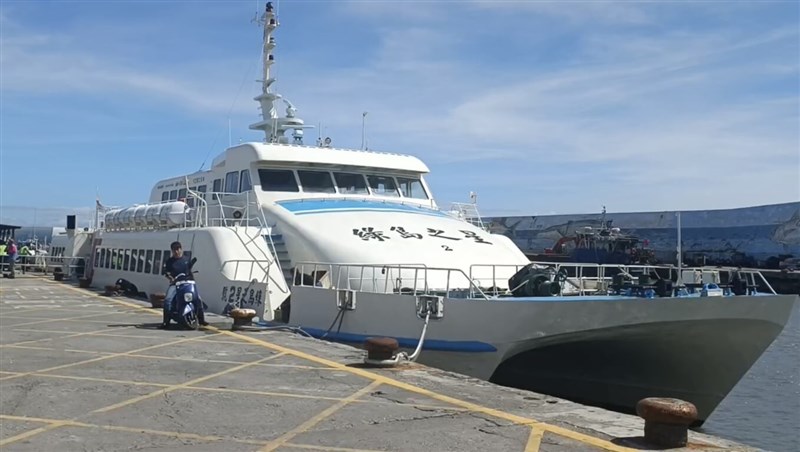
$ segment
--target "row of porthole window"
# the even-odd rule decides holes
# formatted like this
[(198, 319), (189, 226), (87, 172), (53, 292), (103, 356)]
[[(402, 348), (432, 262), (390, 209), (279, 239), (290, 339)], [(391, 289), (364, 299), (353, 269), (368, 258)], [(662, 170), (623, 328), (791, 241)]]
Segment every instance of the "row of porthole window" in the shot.
[(171, 255), (169, 250), (121, 249), (113, 248), (99, 247), (95, 249), (94, 263), (94, 267), (122, 271), (126, 271), (157, 275), (161, 274), (162, 266), (163, 262)]

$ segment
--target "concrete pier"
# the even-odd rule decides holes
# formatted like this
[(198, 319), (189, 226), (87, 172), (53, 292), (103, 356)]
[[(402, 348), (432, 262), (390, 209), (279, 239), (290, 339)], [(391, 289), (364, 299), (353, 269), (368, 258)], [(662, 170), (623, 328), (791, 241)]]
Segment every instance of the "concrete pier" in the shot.
[[(20, 276), (0, 281), (0, 448), (4, 451), (53, 450), (110, 451), (114, 450), (271, 451), (311, 450), (344, 452), (385, 450), (412, 451), (506, 451), (645, 450), (657, 448), (643, 442), (644, 420), (526, 391), (512, 389), (414, 364), (388, 369), (363, 368), (363, 350), (313, 339), (285, 331), (253, 332), (231, 331), (231, 319), (208, 315), (211, 326), (199, 331), (157, 330), (161, 312), (133, 299), (104, 296), (44, 277)], [(746, 446), (690, 431), (686, 450), (752, 450)]]

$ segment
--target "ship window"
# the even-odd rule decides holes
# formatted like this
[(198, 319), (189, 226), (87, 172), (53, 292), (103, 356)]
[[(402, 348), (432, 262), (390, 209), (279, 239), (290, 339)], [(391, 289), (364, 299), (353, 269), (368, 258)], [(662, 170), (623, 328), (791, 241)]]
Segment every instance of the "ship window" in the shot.
[(197, 187), (197, 191), (201, 194), (200, 196), (204, 199), (206, 199), (206, 195), (205, 194), (207, 190), (207, 186), (205, 185), (201, 185)]
[[(195, 207), (195, 195), (187, 197), (187, 201), (186, 201), (189, 207)], [(197, 193), (197, 187), (190, 187), (188, 192)]]
[(168, 193), (170, 193), (169, 198), (169, 200), (177, 200), (178, 196), (178, 194), (177, 190), (172, 190)]
[(118, 268), (117, 263), (118, 254), (116, 249), (113, 249), (112, 251), (111, 264), (111, 268), (112, 270), (116, 270)]
[(219, 195), (215, 194), (222, 191), (222, 179), (215, 179), (213, 182), (212, 192), (214, 193), (212, 196), (212, 200), (217, 200)]
[(397, 197), (399, 196), (393, 177), (370, 175), (367, 176), (371, 190), (372, 190), (373, 194), (380, 196)]
[(293, 170), (259, 169), (258, 172), (262, 190), (264, 191), (281, 192), (300, 192), (295, 177)]
[(227, 193), (237, 193), (239, 186), (239, 173), (236, 171), (226, 173), (224, 192)]
[(243, 192), (250, 191), (252, 188), (251, 180), (250, 179), (249, 170), (242, 170), (240, 173), (240, 185), (239, 192)]
[(168, 201), (169, 199), (169, 191), (164, 191), (163, 193), (162, 191), (161, 201)]
[(144, 273), (149, 274), (153, 271), (152, 270), (153, 250), (146, 250), (145, 256), (145, 260)]
[(95, 250), (95, 254), (94, 258), (93, 267), (98, 267), (100, 259), (101, 254), (101, 250), (100, 248), (96, 248)]
[(106, 248), (105, 251), (105, 257), (104, 268), (108, 269), (110, 267), (112, 259), (111, 256), (111, 250)]
[(352, 173), (333, 173), (338, 187), (339, 193), (346, 194), (368, 194), (367, 185), (363, 175)]
[(162, 255), (162, 251), (160, 250), (155, 250), (154, 257), (154, 264), (152, 269), (152, 273), (155, 274), (159, 274), (161, 273), (162, 261), (161, 263)]
[(137, 263), (136, 271), (140, 273), (143, 271), (144, 265), (145, 251), (141, 249), (139, 251)]
[(422, 184), (420, 180), (416, 179), (400, 178), (398, 176), (397, 180), (400, 190), (404, 197), (410, 198), (423, 199), (429, 199)]
[(138, 250), (136, 249), (132, 249), (130, 253), (130, 266), (129, 270), (132, 272), (136, 271), (137, 260), (138, 256)]
[(186, 199), (187, 191), (184, 187), (184, 189), (180, 189), (178, 192), (178, 197), (177, 199), (185, 201)]
[(336, 193), (335, 188), (329, 172), (325, 171), (318, 171), (298, 170), (299, 179), (304, 192), (325, 193)]
[(123, 252), (123, 261), (122, 270), (124, 271), (128, 271), (130, 262), (130, 249), (125, 249)]

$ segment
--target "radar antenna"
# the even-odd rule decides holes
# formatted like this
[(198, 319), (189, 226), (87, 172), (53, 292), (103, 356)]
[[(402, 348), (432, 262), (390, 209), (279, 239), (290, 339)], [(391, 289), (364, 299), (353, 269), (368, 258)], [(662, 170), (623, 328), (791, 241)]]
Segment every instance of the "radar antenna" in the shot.
[[(260, 105), (262, 120), (249, 126), (250, 130), (262, 130), (265, 134), (265, 143), (288, 143), (288, 138), (284, 136), (287, 131), (292, 130), (292, 136), (294, 144), (302, 145), (304, 129), (312, 128), (315, 126), (305, 124), (303, 120), (296, 116), (297, 110), (294, 105), (278, 93), (271, 90), (272, 84), (277, 80), (270, 76), (270, 69), (275, 62), (274, 51), (276, 43), (273, 33), (280, 25), (272, 2), (266, 2), (265, 13), (253, 20), (264, 29), (262, 50), (263, 68), (262, 80), (256, 80), (262, 84), (262, 92), (254, 98)], [(287, 105), (286, 114), (283, 118), (278, 115), (275, 103), (279, 99)]]

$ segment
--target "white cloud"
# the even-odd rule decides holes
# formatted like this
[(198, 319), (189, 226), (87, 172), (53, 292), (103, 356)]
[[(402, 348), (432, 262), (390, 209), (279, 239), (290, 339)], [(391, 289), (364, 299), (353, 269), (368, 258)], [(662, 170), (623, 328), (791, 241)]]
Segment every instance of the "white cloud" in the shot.
[[(358, 63), (321, 66), (292, 54), (292, 43), (282, 41), (278, 51), (278, 89), (299, 107), (300, 115), (311, 124), (321, 119), (337, 145), (359, 145), (362, 111), (367, 111), (370, 148), (418, 154), (458, 183), (485, 190), (483, 198), (497, 209), (518, 210), (520, 201), (507, 193), (534, 192), (546, 183), (560, 197), (525, 199), (528, 211), (538, 202), (537, 210), (573, 211), (596, 207), (597, 198), (620, 199), (617, 210), (730, 206), (800, 200), (797, 182), (800, 176), (797, 84), (800, 69), (797, 22), (779, 26), (728, 15), (724, 26), (684, 23), (680, 13), (720, 8), (676, 3), (654, 5), (629, 2), (345, 2), (335, 20), (376, 19), (361, 23), (377, 36), (377, 51), (360, 53)], [(138, 63), (90, 53), (71, 45), (69, 36), (18, 30), (3, 42), (4, 92), (39, 93), (50, 90), (111, 94), (173, 104), (175, 108), (208, 115), (227, 113), (246, 67), (257, 61), (257, 57), (166, 66), (155, 71), (143, 70)], [(529, 44), (529, 53), (550, 51), (545, 65), (522, 64), (515, 60), (487, 63), (480, 56), (489, 54), (513, 32), (512, 39)], [(504, 29), (506, 16), (547, 20), (550, 26), (575, 39), (561, 49), (541, 49), (541, 30), (524, 28)], [(233, 113), (254, 120), (257, 111), (249, 93), (255, 88), (251, 82), (239, 96)], [(361, 52), (320, 41), (321, 52)], [(475, 168), (447, 174), (450, 164), (472, 161)], [(508, 161), (508, 172), (484, 169), (492, 161)], [(587, 201), (575, 186), (590, 186), (593, 198)], [(478, 12), (486, 19), (478, 26), (466, 26)], [(743, 167), (750, 169), (746, 185), (732, 175), (741, 175)], [(664, 17), (680, 17), (681, 21), (669, 25)], [(283, 27), (302, 27), (303, 23), (286, 23)], [(333, 29), (317, 30), (321, 37)], [(444, 196), (453, 194), (449, 183)]]
[[(90, 53), (81, 49), (73, 36), (57, 33), (26, 32), (11, 26), (11, 31), (4, 32), (0, 63), (3, 67), (3, 92), (7, 95), (23, 95), (74, 94), (107, 99), (110, 93), (121, 102), (128, 102), (132, 97), (138, 102), (148, 101), (167, 104), (173, 109), (201, 113), (228, 113), (235, 98), (243, 67), (249, 67), (253, 76), (248, 77), (248, 81), (254, 78), (257, 60), (257, 55), (249, 61), (237, 59), (171, 66), (159, 71), (136, 68), (134, 63), (126, 62), (124, 58), (111, 55)], [(245, 103), (240, 95), (232, 112), (240, 114), (252, 114), (253, 106)], [(235, 72), (227, 70), (231, 67), (237, 68)]]
[(589, 0), (574, 1), (538, 0), (480, 0), (472, 2), (478, 7), (487, 9), (504, 11), (516, 14), (522, 13), (537, 17), (548, 16), (562, 20), (572, 25), (598, 24), (598, 23), (618, 25), (638, 25), (650, 23), (651, 17), (642, 5), (632, 2)]

